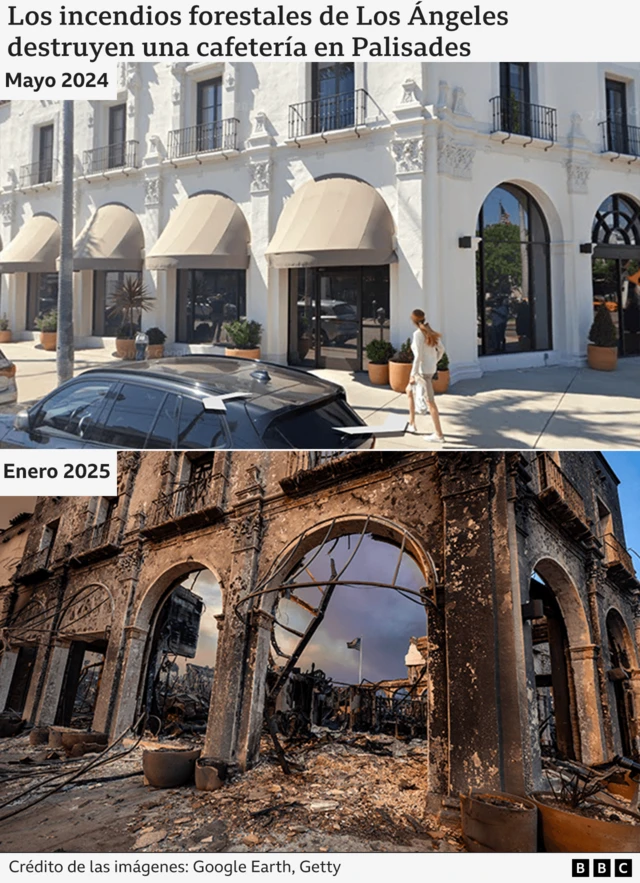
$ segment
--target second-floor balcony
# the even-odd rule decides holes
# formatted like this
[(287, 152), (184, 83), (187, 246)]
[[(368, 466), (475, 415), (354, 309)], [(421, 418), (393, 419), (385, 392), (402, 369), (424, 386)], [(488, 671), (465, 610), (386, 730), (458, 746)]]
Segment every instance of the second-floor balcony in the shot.
[(599, 123), (602, 141), (602, 152), (635, 157), (640, 157), (640, 127), (627, 125), (610, 120), (607, 120)]
[(41, 184), (49, 183), (53, 181), (53, 161), (37, 162), (20, 166), (19, 183), (20, 188), (32, 187)]
[(48, 546), (28, 555), (23, 557), (14, 577), (14, 582), (24, 585), (29, 585), (46, 579), (50, 576), (51, 572), (50, 566), (52, 557), (52, 548)]
[(169, 132), (168, 143), (168, 153), (169, 159), (175, 159), (219, 152), (234, 151), (238, 149), (238, 129), (239, 121), (235, 117), (209, 123), (205, 123)]
[(364, 126), (366, 118), (366, 105), (368, 94), (364, 88), (335, 95), (324, 96), (289, 106), (289, 138), (293, 141), (305, 136), (316, 135), (324, 136), (326, 132), (350, 129), (356, 130), (360, 127)]
[(96, 148), (84, 151), (83, 160), (84, 175), (90, 175), (137, 167), (137, 157), (138, 141), (127, 141)]
[(219, 484), (210, 471), (196, 480), (181, 485), (171, 492), (162, 495), (152, 502), (141, 531), (143, 535), (156, 539), (193, 530), (216, 521), (222, 513), (219, 497)]
[(122, 522), (120, 518), (112, 517), (100, 523), (91, 525), (79, 534), (74, 541), (71, 562), (74, 566), (83, 566), (109, 557), (116, 554), (120, 551), (121, 544)]
[(550, 454), (544, 453), (537, 456), (539, 483), (538, 498), (544, 503), (546, 508), (558, 521), (562, 527), (573, 537), (578, 540), (584, 540), (591, 536), (591, 531), (586, 512), (584, 501), (579, 491), (558, 465)]
[(640, 588), (635, 572), (631, 555), (614, 534), (610, 533), (603, 536), (603, 544), (608, 575), (619, 587), (632, 590)]
[(521, 101), (510, 95), (499, 95), (491, 99), (492, 113), (492, 126), (491, 133), (504, 133), (507, 137), (503, 140), (508, 140), (513, 136), (519, 136), (525, 143), (529, 143), (535, 139), (553, 144), (557, 141), (557, 112), (555, 108)]

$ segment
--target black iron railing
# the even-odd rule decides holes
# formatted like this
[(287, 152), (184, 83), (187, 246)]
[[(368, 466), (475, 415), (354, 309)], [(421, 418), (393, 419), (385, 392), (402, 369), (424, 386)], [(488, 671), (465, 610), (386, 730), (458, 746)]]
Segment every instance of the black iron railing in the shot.
[(602, 135), (602, 146), (603, 152), (610, 152), (637, 157), (640, 157), (640, 127), (624, 125), (611, 120), (607, 120), (599, 123)]
[(168, 145), (169, 159), (220, 151), (237, 150), (238, 129), (239, 121), (234, 117), (210, 123), (201, 124), (169, 132)]
[(511, 95), (503, 95), (490, 99), (492, 107), (492, 132), (504, 132), (510, 135), (521, 135), (554, 143), (557, 139), (557, 112), (555, 108), (520, 101)]
[(87, 175), (125, 168), (137, 168), (137, 155), (138, 141), (128, 141), (109, 145), (85, 151), (83, 158), (84, 173)]
[(27, 187), (50, 182), (53, 180), (53, 161), (49, 162), (38, 162), (21, 166), (19, 178), (21, 187)]
[(369, 94), (363, 89), (359, 89), (352, 92), (322, 97), (289, 106), (289, 138), (294, 139), (314, 134), (321, 134), (328, 131), (359, 127), (364, 125), (366, 117), (366, 101)]

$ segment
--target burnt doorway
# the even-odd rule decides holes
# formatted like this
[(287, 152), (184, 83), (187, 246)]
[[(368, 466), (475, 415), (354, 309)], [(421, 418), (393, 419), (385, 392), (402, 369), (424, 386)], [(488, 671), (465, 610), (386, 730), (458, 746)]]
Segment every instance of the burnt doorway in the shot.
[(211, 699), (218, 639), (218, 626), (222, 610), (222, 595), (217, 581), (207, 569), (199, 569), (189, 573), (174, 583), (161, 601), (154, 616), (147, 656), (147, 667), (143, 697), (143, 706), (147, 713), (147, 726), (153, 733), (165, 735), (186, 735), (205, 732)]
[(538, 737), (542, 758), (577, 760), (575, 722), (568, 656), (569, 644), (565, 623), (553, 589), (535, 572), (530, 582), (530, 599), (537, 608), (538, 616), (532, 620), (532, 636), (536, 699), (538, 718)]
[(72, 641), (69, 651), (62, 687), (55, 719), (55, 725), (82, 729), (91, 729), (95, 712), (105, 659), (107, 640), (83, 641)]
[(626, 757), (634, 757), (634, 752), (632, 736), (633, 700), (629, 687), (629, 681), (633, 667), (627, 651), (627, 629), (621, 616), (616, 610), (610, 610), (606, 620), (610, 667), (608, 676), (613, 688), (615, 719), (619, 736), (621, 753)]
[(4, 710), (13, 711), (19, 714), (23, 713), (33, 673), (37, 651), (37, 647), (29, 646), (24, 646), (19, 648), (18, 654)]
[(366, 346), (373, 339), (390, 340), (390, 303), (389, 266), (345, 267), (292, 269), (289, 273), (289, 363), (307, 368), (330, 368), (355, 371), (365, 370), (367, 366)]

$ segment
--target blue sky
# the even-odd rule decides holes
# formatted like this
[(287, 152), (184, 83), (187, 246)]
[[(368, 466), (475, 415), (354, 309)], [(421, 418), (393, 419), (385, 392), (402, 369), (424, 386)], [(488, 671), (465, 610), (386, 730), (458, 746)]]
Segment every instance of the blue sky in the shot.
[[(620, 480), (619, 493), (622, 508), (627, 548), (633, 549), (640, 554), (640, 521), (639, 517), (640, 491), (640, 452), (603, 452), (607, 460)], [(632, 553), (634, 564), (636, 571), (640, 573), (640, 559)]]

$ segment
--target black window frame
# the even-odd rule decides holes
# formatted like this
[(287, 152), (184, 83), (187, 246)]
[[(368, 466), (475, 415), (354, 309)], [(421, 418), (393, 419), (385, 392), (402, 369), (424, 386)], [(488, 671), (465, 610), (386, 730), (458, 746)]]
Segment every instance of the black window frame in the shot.
[[(209, 151), (222, 148), (223, 87), (222, 77), (218, 76), (197, 83), (196, 102), (196, 122), (197, 128), (196, 147), (197, 151)], [(213, 89), (214, 103), (207, 105), (203, 104), (206, 89)], [(212, 119), (205, 119), (205, 111), (213, 110)]]
[[(312, 133), (350, 128), (354, 128), (356, 112), (355, 99), (356, 95), (355, 62), (312, 62), (311, 83), (312, 112), (310, 120)], [(321, 75), (322, 69), (335, 71), (334, 78), (336, 87), (331, 94), (322, 94), (320, 89)], [(342, 78), (340, 74), (343, 68), (348, 69), (351, 75), (352, 85), (349, 89), (341, 89)]]
[[(126, 162), (127, 106), (125, 102), (109, 107), (108, 132), (108, 168), (121, 168), (125, 166)], [(118, 125), (118, 117), (122, 118)], [(116, 133), (120, 136), (116, 138)]]
[[(531, 132), (531, 67), (529, 62), (501, 62), (499, 70), (500, 80), (501, 127), (503, 131), (530, 136)], [(512, 77), (513, 67), (518, 67), (522, 74), (524, 86), (515, 85)]]
[[(247, 301), (247, 270), (222, 269), (218, 270), (214, 269), (205, 270), (193, 269), (186, 269), (177, 271), (176, 278), (176, 343), (193, 344), (217, 345), (214, 340), (210, 341), (196, 340), (193, 322), (195, 314), (195, 299), (196, 295), (195, 274), (202, 272), (207, 273), (236, 274), (237, 282), (235, 305), (237, 318), (246, 317)], [(192, 320), (190, 328), (187, 324), (189, 314), (189, 306)], [(182, 328), (183, 324), (187, 332), (183, 339)], [(227, 321), (223, 315), (222, 326)]]
[[(52, 273), (27, 273), (27, 288), (25, 326), (28, 331), (38, 330), (35, 323), (37, 319), (53, 309), (57, 309), (57, 298), (59, 283), (59, 275), (57, 271)], [(42, 296), (41, 291), (43, 277), (55, 277), (57, 278), (56, 287), (56, 300), (55, 305), (48, 310), (41, 309)]]
[(53, 179), (54, 146), (55, 142), (55, 125), (52, 123), (39, 127), (38, 134), (38, 183), (50, 183)]
[[(629, 154), (628, 104), (627, 82), (605, 77), (605, 84), (606, 123), (607, 137), (607, 146), (610, 151), (625, 154)], [(612, 95), (617, 95), (620, 100), (620, 114), (617, 108), (613, 106)]]

